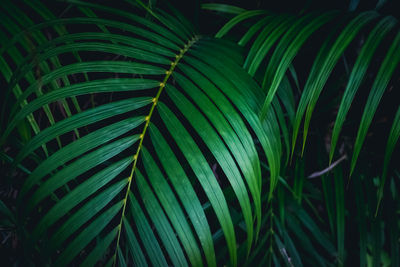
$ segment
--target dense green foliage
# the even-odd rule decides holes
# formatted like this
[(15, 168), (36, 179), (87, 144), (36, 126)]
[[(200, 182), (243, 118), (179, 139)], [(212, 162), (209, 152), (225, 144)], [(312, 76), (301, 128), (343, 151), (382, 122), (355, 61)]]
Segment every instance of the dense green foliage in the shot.
[(171, 4), (128, 0), (115, 3), (73, 0), (57, 3), (35, 0), (17, 1), (3, 0), (0, 11), (0, 71), (2, 80), (0, 150), (3, 173), (0, 205), (2, 242), (1, 249), (8, 254), (8, 264), (63, 265), (207, 266), (282, 266), (400, 266), (400, 203), (399, 194), (400, 174), (394, 158), (399, 154), (400, 118), (399, 92), (400, 33), (397, 19), (374, 10), (361, 12), (330, 10), (282, 14), (260, 9), (249, 10), (238, 6), (210, 3), (200, 6), (216, 22), (212, 26), (215, 36), (198, 31), (198, 20), (195, 24)]

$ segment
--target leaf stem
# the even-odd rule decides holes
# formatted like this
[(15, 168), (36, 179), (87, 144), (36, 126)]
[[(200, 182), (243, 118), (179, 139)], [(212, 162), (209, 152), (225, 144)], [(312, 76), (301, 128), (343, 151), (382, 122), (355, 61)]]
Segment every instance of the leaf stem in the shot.
[(136, 167), (138, 160), (139, 155), (142, 147), (143, 141), (153, 113), (156, 106), (158, 102), (160, 96), (169, 78), (172, 74), (176, 66), (180, 60), (183, 56), (193, 44), (198, 40), (198, 36), (194, 36), (184, 47), (184, 48), (180, 50), (180, 53), (175, 56), (175, 60), (171, 64), (170, 69), (165, 72), (165, 76), (162, 82), (160, 83), (158, 91), (156, 95), (152, 100), (153, 103), (150, 110), (149, 114), (145, 117), (146, 122), (143, 130), (140, 136), (140, 139), (138, 147), (133, 159), (134, 160), (131, 171), (128, 181), (127, 189), (125, 194), (121, 218), (118, 226), (118, 230), (116, 247), (113, 258), (113, 267), (116, 263), (116, 256), (118, 251), (120, 238), (122, 229), (122, 224), (125, 213), (127, 201), (129, 194), (133, 177)]

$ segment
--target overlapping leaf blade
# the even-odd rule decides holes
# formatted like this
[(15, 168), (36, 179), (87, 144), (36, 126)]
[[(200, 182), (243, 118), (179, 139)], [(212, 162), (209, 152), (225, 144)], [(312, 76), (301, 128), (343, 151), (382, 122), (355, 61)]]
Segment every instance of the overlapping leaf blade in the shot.
[[(15, 31), (13, 35), (1, 48), (1, 53), (10, 53), (16, 44), (24, 44), (26, 31), (39, 38), (34, 52), (23, 58), (14, 57), (19, 61), (15, 70), (3, 69), (8, 78), (8, 92), (21, 87), (8, 118), (7, 126), (1, 137), (1, 144), (7, 142), (21, 120), (41, 112), (41, 108), (63, 101), (77, 103), (96, 94), (110, 95), (111, 101), (82, 109), (79, 105), (64, 118), (54, 119), (50, 126), (40, 131), (18, 152), (14, 165), (25, 162), (42, 146), (48, 146), (52, 149), (40, 160), (22, 187), (19, 202), (24, 214), (37, 214), (43, 217), (37, 221), (31, 217), (32, 230), (31, 246), (36, 246), (38, 241), (50, 237), (43, 256), (60, 265), (66, 265), (85, 254), (82, 265), (91, 265), (109, 256), (108, 264), (128, 265), (133, 262), (143, 264), (148, 260), (156, 266), (192, 264), (197, 267), (203, 265), (202, 253), (209, 266), (216, 266), (216, 259), (210, 227), (222, 231), (229, 249), (222, 256), (223, 261), (229, 258), (232, 265), (237, 265), (237, 239), (229, 208), (237, 200), (242, 211), (234, 217), (245, 222), (246, 249), (248, 255), (261, 227), (261, 174), (259, 156), (246, 120), (257, 127), (256, 133), (262, 140), (264, 151), (272, 163), (273, 177), (279, 172), (280, 142), (271, 133), (276, 133), (277, 121), (262, 123), (257, 118), (256, 108), (262, 91), (238, 64), (242, 59), (239, 49), (228, 42), (206, 38), (201, 42), (194, 36), (193, 27), (179, 14), (175, 17), (161, 10), (147, 10), (158, 22), (151, 21), (129, 12), (92, 3), (70, 0), (71, 7), (80, 15), (59, 19), (40, 3), (28, 5), (46, 21), (38, 23), (27, 23), (23, 32)], [(235, 54), (234, 60), (226, 59), (228, 66), (226, 73), (216, 68), (224, 64), (222, 58), (214, 58), (212, 49), (224, 44)], [(218, 221), (210, 221), (192, 184), (204, 190)], [(229, 184), (221, 186), (209, 165), (211, 158), (216, 160)], [(38, 65), (43, 69), (38, 79), (32, 78), (25, 84), (26, 79)], [(122, 17), (122, 21), (100, 18), (103, 12)], [(205, 151), (198, 140), (192, 138), (191, 134), (200, 134), (209, 151)], [(95, 60), (82, 60), (81, 55), (94, 52), (97, 56)], [(42, 34), (53, 28), (57, 34), (49, 40)], [(228, 77), (232, 71), (238, 75), (237, 84), (229, 82)], [(105, 60), (101, 57), (109, 53), (125, 59)], [(93, 30), (87, 32), (79, 30), (79, 25), (91, 25)], [(64, 62), (64, 54), (75, 56), (76, 61)], [(185, 119), (174, 114), (171, 110), (177, 108), (185, 115)], [(50, 60), (57, 61), (53, 68), (42, 68)], [(225, 195), (231, 187), (235, 193), (234, 199)], [(178, 83), (175, 87), (169, 84), (173, 76)], [(169, 130), (160, 133), (154, 124)], [(54, 149), (53, 140), (59, 140), (59, 147)], [(239, 89), (244, 85), (250, 89), (249, 93)], [(42, 94), (36, 95), (38, 86), (44, 89)], [(63, 252), (57, 256), (54, 251), (63, 248)], [(145, 134), (149, 125), (151, 135)], [(213, 92), (206, 87), (213, 84)], [(74, 130), (76, 136), (68, 137)], [(220, 96), (219, 105), (214, 103)], [(115, 29), (124, 29), (123, 34)], [(227, 49), (220, 52), (230, 54)], [(24, 201), (30, 202), (23, 208)], [(94, 242), (96, 236), (102, 237)], [(185, 54), (194, 53), (194, 57)], [(201, 60), (195, 59), (200, 54)]]

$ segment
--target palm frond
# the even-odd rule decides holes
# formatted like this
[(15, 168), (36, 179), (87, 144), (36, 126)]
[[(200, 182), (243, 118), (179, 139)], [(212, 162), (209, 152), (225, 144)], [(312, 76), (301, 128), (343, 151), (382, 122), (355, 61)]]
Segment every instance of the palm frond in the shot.
[[(228, 36), (248, 51), (243, 66), (262, 86), (265, 96), (258, 114), (261, 120), (266, 120), (266, 113), (273, 109), (279, 121), (281, 135), (288, 155), (293, 157), (302, 122), (304, 117), (304, 129), (301, 155), (303, 155), (312, 117), (318, 101), (324, 90), (330, 91), (328, 97), (334, 97), (340, 100), (337, 106), (338, 111), (333, 124), (333, 131), (329, 139), (329, 166), (332, 162), (339, 138), (351, 106), (360, 87), (367, 92), (368, 97), (362, 109), (362, 115), (352, 152), (350, 167), (350, 176), (355, 171), (355, 167), (366, 136), (383, 96), (388, 90), (390, 82), (394, 80), (398, 67), (398, 27), (397, 20), (391, 16), (383, 16), (374, 11), (369, 11), (357, 14), (342, 14), (338, 11), (324, 12), (313, 12), (300, 15), (277, 15), (259, 10), (250, 10), (234, 13), (227, 9), (226, 14), (234, 15), (216, 34), (217, 39)], [(343, 187), (343, 169), (333, 165), (326, 169), (340, 168), (334, 171), (335, 183), (328, 181), (326, 176), (322, 174), (322, 185), (324, 197), (326, 202), (327, 220), (332, 233), (332, 241), (336, 242), (336, 249), (330, 244), (320, 239), (322, 235), (311, 219), (299, 218), (312, 233), (319, 233), (312, 238), (319, 241), (320, 245), (330, 252), (337, 250), (334, 254), (339, 265), (346, 263), (345, 233), (346, 211), (347, 205), (344, 201), (346, 193)], [(379, 265), (382, 240), (374, 239), (380, 237), (379, 230), (372, 225), (370, 233), (365, 224), (366, 214), (370, 214), (372, 201), (367, 207), (358, 206), (360, 226), (360, 263), (363, 267), (369, 255), (368, 248), (373, 248), (373, 258)], [(397, 131), (397, 113), (393, 121), (386, 147), (383, 169), (377, 197), (378, 206), (383, 197), (383, 189), (388, 170), (389, 159), (395, 149), (398, 138)], [(281, 260), (288, 266), (292, 265), (297, 253), (293, 250), (288, 254), (289, 247), (284, 243), (282, 225), (276, 225), (280, 232), (280, 236), (275, 238), (276, 247), (280, 252)], [(344, 86), (343, 98), (337, 85), (333, 90), (329, 88), (329, 79), (338, 79), (334, 75), (340, 59), (344, 59), (348, 74), (343, 76)], [(311, 184), (296, 176), (292, 190), (289, 184), (285, 182), (285, 188), (291, 192), (297, 201), (301, 201), (304, 187)], [(290, 223), (295, 236), (301, 233), (302, 245), (312, 252), (313, 246), (301, 229)], [(287, 216), (282, 207), (287, 200), (279, 199), (279, 212), (282, 217)], [(305, 77), (304, 86), (299, 85), (296, 69)], [(245, 28), (244, 35), (230, 34), (234, 28)], [(325, 265), (325, 259), (316, 257), (312, 264)], [(355, 59), (354, 64), (349, 66), (345, 52)], [(213, 4), (211, 10), (223, 12), (224, 8)], [(304, 69), (304, 60), (310, 60), (311, 69)], [(277, 264), (276, 253), (272, 253), (270, 260)], [(362, 192), (357, 192), (357, 201), (363, 201)], [(365, 81), (371, 77), (375, 80), (370, 85)], [(291, 141), (287, 140), (288, 128), (292, 136)], [(298, 96), (299, 101), (296, 106), (293, 95)], [(311, 58), (313, 50), (317, 52), (315, 58)], [(382, 218), (378, 218), (376, 224), (382, 224)], [(354, 47), (360, 50), (354, 54)], [(347, 156), (341, 150), (342, 158)], [(293, 90), (297, 85), (299, 92)], [(296, 260), (296, 266), (302, 263)], [(296, 58), (300, 58), (300, 62), (296, 62)], [(321, 40), (321, 36), (328, 37)]]
[[(400, 133), (400, 110), (396, 101), (386, 101), (386, 94), (392, 95), (400, 59), (400, 35), (396, 18), (373, 11), (344, 13), (336, 11), (281, 14), (215, 3), (202, 4), (202, 8), (230, 18), (213, 37), (201, 35), (193, 24), (171, 4), (126, 0), (119, 3), (71, 0), (62, 3), (34, 0), (16, 2), (5, 0), (0, 9), (0, 74), (4, 83), (1, 103), (0, 157), (6, 179), (0, 190), (0, 228), (23, 244), (23, 264), (55, 265), (158, 266), (217, 266), (222, 265), (327, 266), (357, 263), (378, 266), (398, 263), (398, 173), (391, 169)], [(391, 125), (384, 133), (389, 139), (382, 144), (382, 169), (376, 170), (375, 158), (380, 160), (380, 154), (366, 162), (365, 144), (369, 143), (369, 131), (376, 132), (373, 122), (387, 102), (395, 111), (382, 119)], [(362, 103), (359, 123), (352, 123), (355, 103)], [(303, 132), (301, 158), (295, 158), (297, 138)], [(345, 189), (346, 174), (356, 178)], [(348, 9), (355, 9), (359, 1), (353, 1)], [(381, 201), (388, 203), (378, 212)], [(336, 153), (340, 153), (340, 159), (333, 162)], [(353, 145), (350, 137), (357, 130)]]
[[(344, 121), (356, 94), (363, 81), (374, 56), (388, 34), (395, 36), (372, 86), (369, 98), (364, 108), (365, 113), (362, 117), (354, 147), (350, 174), (354, 171), (355, 165), (365, 137), (381, 98), (385, 91), (397, 68), (397, 40), (397, 20), (390, 16), (382, 17), (374, 11), (364, 12), (350, 19), (339, 19), (339, 13), (335, 11), (321, 14), (310, 13), (300, 17), (285, 15), (263, 14), (261, 10), (253, 10), (240, 13), (227, 22), (216, 35), (219, 39), (228, 33), (232, 28), (241, 26), (245, 20), (255, 22), (237, 43), (245, 46), (253, 38), (248, 50), (248, 54), (243, 65), (253, 77), (259, 80), (266, 95), (264, 102), (260, 111), (260, 118), (263, 119), (286, 75), (290, 75), (288, 71), (296, 56), (302, 52), (302, 48), (315, 32), (322, 28), (327, 28), (332, 21), (337, 20), (345, 26), (333, 27), (326, 41), (323, 41), (320, 49), (313, 63), (299, 101), (293, 125), (291, 154), (293, 154), (302, 121), (304, 116), (304, 127), (302, 153), (304, 152), (305, 144), (312, 115), (320, 95), (339, 60), (343, 56), (345, 51), (362, 30), (368, 32), (365, 28), (372, 23), (376, 24), (368, 34), (368, 38), (363, 45), (350, 74), (346, 88), (340, 104), (332, 135), (329, 161), (332, 162), (337, 143)], [(387, 65), (390, 60), (391, 68)]]
[[(33, 54), (13, 58), (17, 65), (13, 70), (2, 68), (2, 73), (8, 82), (7, 93), (19, 89), (9, 114), (2, 114), (7, 126), (2, 133), (1, 144), (5, 144), (22, 120), (39, 115), (45, 106), (52, 116), (51, 108), (61, 100), (66, 111), (70, 102), (79, 103), (63, 118), (48, 118), (50, 124), (40, 123), (40, 128), (15, 156), (14, 165), (29, 161), (31, 153), (38, 152), (43, 159), (33, 169), (22, 186), (18, 202), (23, 214), (22, 219), (28, 226), (30, 249), (42, 248), (42, 260), (59, 265), (66, 265), (76, 261), (90, 266), (105, 257), (122, 265), (131, 263), (143, 264), (149, 260), (153, 265), (203, 266), (203, 254), (208, 265), (216, 266), (218, 249), (214, 247), (213, 231), (222, 231), (231, 265), (238, 264), (237, 243), (245, 244), (247, 256), (258, 236), (261, 226), (261, 176), (260, 159), (252, 135), (254, 131), (270, 163), (271, 175), (270, 198), (276, 185), (280, 166), (280, 143), (278, 123), (273, 112), (268, 115), (271, 120), (261, 123), (257, 115), (262, 93), (258, 86), (230, 55), (239, 55), (236, 46), (230, 44), (216, 56), (211, 49), (221, 43), (216, 39), (199, 37), (187, 23), (160, 10), (148, 10), (159, 23), (140, 17), (134, 13), (87, 2), (69, 1), (71, 8), (59, 19), (47, 9), (37, 8), (31, 1), (28, 5), (44, 19), (38, 23), (30, 21), (14, 31), (1, 50), (1, 54), (17, 53), (16, 45), (25, 45), (27, 36), (36, 36)], [(97, 104), (91, 108), (81, 108), (95, 94), (103, 94), (110, 97), (110, 102)], [(210, 166), (214, 161), (222, 170), (218, 175)], [(234, 224), (231, 212), (233, 208), (240, 210)], [(213, 210), (205, 210), (203, 206), (206, 199)], [(47, 147), (48, 154), (39, 153), (40, 147)], [(243, 229), (237, 227), (237, 219), (246, 225)], [(46, 33), (55, 31), (55, 35), (48, 39)], [(4, 22), (4, 28), (9, 29), (11, 25)], [(54, 147), (54, 140), (58, 140), (59, 147)], [(38, 77), (34, 69), (41, 69)], [(227, 197), (231, 189), (234, 196)]]

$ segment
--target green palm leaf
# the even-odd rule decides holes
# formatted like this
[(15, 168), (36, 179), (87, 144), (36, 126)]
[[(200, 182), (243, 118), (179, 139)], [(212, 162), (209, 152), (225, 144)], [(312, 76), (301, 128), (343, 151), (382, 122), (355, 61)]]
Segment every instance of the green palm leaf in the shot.
[[(389, 260), (386, 250), (397, 251), (396, 208), (377, 213), (384, 194), (385, 180), (391, 174), (389, 165), (400, 135), (400, 109), (396, 106), (386, 146), (380, 180), (369, 174), (372, 166), (359, 160), (369, 129), (385, 94), (398, 71), (400, 38), (395, 18), (372, 11), (344, 14), (338, 11), (280, 14), (215, 3), (202, 4), (203, 9), (222, 13), (230, 19), (213, 37), (200, 35), (195, 26), (174, 7), (164, 2), (154, 7), (154, 1), (128, 0), (103, 4), (92, 1), (71, 0), (55, 4), (34, 0), (15, 2), (5, 0), (0, 9), (0, 72), (4, 82), (0, 125), (1, 164), (5, 166), (6, 185), (0, 187), (0, 197), (13, 195), (14, 201), (0, 199), (1, 231), (5, 229), (23, 245), (25, 261), (43, 265), (168, 266), (246, 266), (253, 265), (320, 266), (343, 265), (349, 262), (355, 247), (359, 246), (360, 263), (386, 264)], [(344, 189), (345, 168), (337, 165), (347, 158), (347, 144), (339, 139), (347, 128), (345, 123), (360, 92), (367, 95), (352, 153), (350, 175), (357, 172), (357, 179), (350, 191)], [(334, 117), (332, 134), (310, 127), (313, 115)], [(302, 159), (290, 167), (304, 116)], [(390, 180), (391, 195), (385, 197), (394, 207), (398, 206), (397, 179)], [(307, 137), (326, 146), (311, 145), (312, 154), (304, 150)], [(353, 229), (360, 238), (354, 241), (345, 234)], [(305, 59), (309, 62), (310, 70), (297, 61)], [(332, 164), (337, 146), (341, 157)], [(337, 114), (325, 113), (332, 106), (338, 109)], [(372, 211), (376, 206), (376, 219), (369, 223)], [(330, 104), (322, 107), (316, 104), (327, 100)], [(386, 239), (387, 228), (395, 234)], [(11, 193), (3, 195), (3, 188), (10, 188)], [(396, 265), (396, 253), (392, 252), (391, 259)], [(355, 197), (356, 205), (349, 205), (351, 197)], [(356, 224), (347, 226), (355, 216)], [(340, 78), (329, 84), (337, 73)]]
[[(42, 240), (50, 238), (41, 257), (60, 266), (82, 260), (83, 265), (91, 265), (106, 256), (121, 265), (132, 263), (141, 264), (148, 260), (155, 265), (203, 265), (202, 253), (208, 265), (217, 266), (211, 230), (221, 229), (228, 248), (229, 261), (234, 266), (238, 264), (237, 243), (244, 242), (248, 256), (261, 227), (261, 178), (260, 159), (247, 123), (254, 127), (271, 165), (271, 186), (276, 186), (276, 177), (279, 172), (280, 142), (273, 134), (280, 130), (273, 114), (268, 114), (273, 121), (261, 123), (257, 117), (257, 108), (260, 104), (261, 88), (239, 67), (240, 56), (235, 46), (224, 42), (238, 58), (229, 62), (226, 71), (220, 71), (221, 58), (214, 58), (212, 49), (222, 42), (211, 38), (199, 39), (182, 17), (175, 18), (162, 10), (150, 11), (161, 24), (145, 19), (132, 13), (87, 2), (71, 1), (72, 7), (84, 15), (59, 19), (48, 11), (33, 7), (46, 20), (38, 24), (27, 24), (24, 32), (15, 32), (10, 40), (2, 46), (1, 53), (13, 51), (15, 44), (24, 43), (25, 33), (31, 32), (39, 37), (46, 29), (55, 29), (59, 35), (52, 39), (40, 38), (33, 54), (18, 59), (18, 67), (10, 73), (7, 93), (22, 87), (7, 118), (7, 126), (1, 135), (1, 144), (7, 142), (20, 121), (61, 99), (79, 101), (92, 94), (115, 95), (115, 100), (84, 110), (77, 109), (66, 118), (55, 120), (46, 128), (39, 132), (17, 153), (14, 165), (24, 162), (43, 145), (51, 148), (24, 182), (19, 199), (20, 206), (32, 226), (30, 242), (32, 249)], [(32, 78), (27, 86), (20, 86), (33, 69), (50, 60), (58, 61), (54, 69), (42, 67), (40, 80)], [(236, 220), (232, 221), (231, 206), (239, 203), (239, 220), (244, 222), (245, 239), (237, 237)], [(76, 129), (90, 132), (55, 148), (51, 143), (56, 139), (63, 140)], [(64, 54), (81, 55), (94, 52), (98, 55), (95, 60), (86, 60), (79, 56), (76, 63), (63, 60)], [(218, 181), (209, 163), (215, 161), (221, 167), (223, 183)], [(100, 18), (101, 11), (126, 18), (125, 22)], [(105, 60), (101, 57), (108, 54), (126, 58), (126, 60)], [(79, 25), (94, 25), (92, 32), (79, 31)], [(213, 209), (206, 212), (202, 206), (206, 199)], [(233, 71), (237, 76), (237, 82), (231, 82), (229, 75)], [(38, 87), (43, 88), (43, 93), (32, 98)], [(194, 186), (204, 190), (204, 197), (194, 190)], [(226, 192), (232, 189), (235, 196), (227, 198)], [(71, 81), (71, 77), (85, 77), (78, 82)], [(67, 80), (55, 87), (51, 84), (60, 80)], [(217, 220), (209, 220), (210, 212), (216, 215)], [(54, 255), (57, 249), (62, 249), (61, 255)], [(201, 139), (191, 137), (195, 132)], [(125, 34), (115, 30), (124, 28)], [(122, 77), (108, 77), (116, 73)]]
[[(226, 36), (237, 41), (248, 52), (242, 66), (263, 87), (264, 95), (256, 95), (262, 102), (256, 101), (253, 105), (261, 120), (272, 121), (266, 114), (273, 111), (279, 122), (279, 128), (274, 125), (269, 128), (276, 136), (281, 135), (288, 154), (293, 156), (303, 117), (305, 116), (302, 151), (303, 155), (312, 115), (323, 90), (328, 91), (329, 104), (338, 102), (338, 111), (330, 140), (329, 157), (329, 164), (331, 164), (346, 117), (360, 87), (364, 87), (369, 93), (366, 105), (362, 109), (363, 114), (353, 149), (353, 155), (350, 165), (350, 174), (352, 174), (369, 128), (381, 100), (388, 87), (398, 69), (398, 37), (397, 20), (390, 16), (383, 17), (373, 10), (357, 14), (347, 14), (343, 17), (338, 11), (309, 13), (294, 15), (276, 15), (260, 10), (249, 11), (245, 10), (240, 12), (230, 7), (225, 13), (236, 15), (217, 32), (216, 37), (221, 38)], [(298, 213), (299, 219), (313, 235), (313, 239), (333, 255), (337, 255), (337, 263), (342, 266), (346, 260), (346, 245), (348, 241), (345, 237), (346, 210), (349, 206), (344, 202), (345, 194), (342, 182), (342, 171), (337, 171), (335, 177), (336, 191), (332, 191), (327, 185), (325, 176), (323, 180), (324, 194), (328, 202), (327, 218), (332, 231), (332, 240), (325, 239), (313, 220), (304, 213)], [(314, 250), (311, 240), (302, 230), (290, 223), (290, 232), (298, 236), (302, 245), (290, 248), (284, 241), (282, 228), (277, 225), (281, 236), (272, 239), (276, 246), (270, 245), (270, 249), (276, 248), (281, 254), (282, 262), (291, 267), (292, 259), (288, 253), (289, 247), (293, 256), (297, 249), (310, 252)], [(378, 206), (383, 196), (383, 189), (388, 170), (388, 165), (398, 139), (398, 114), (395, 115), (386, 148), (382, 176), (378, 193)], [(342, 98), (338, 88), (328, 85), (328, 80), (343, 69), (338, 63), (343, 58), (348, 76), (342, 75), (344, 82), (344, 94)], [(360, 263), (365, 262), (367, 255), (367, 226), (361, 220), (360, 235)], [(279, 211), (281, 218), (285, 217), (287, 213), (284, 209), (287, 195), (281, 197), (278, 190), (277, 208), (271, 207), (266, 212)], [(285, 182), (285, 187), (298, 199), (306, 188), (295, 179), (294, 190)], [(262, 260), (280, 264), (273, 249)], [(317, 255), (314, 259), (307, 259), (308, 264), (326, 265), (325, 259)], [(331, 170), (348, 156), (342, 155), (340, 159), (319, 173), (318, 177)], [(224, 12), (224, 5), (211, 4), (210, 8), (206, 5), (202, 8)], [(380, 241), (374, 237), (378, 243), (372, 245), (375, 255), (381, 253)], [(235, 27), (248, 29), (240, 36), (231, 30)], [(328, 139), (331, 133), (325, 133), (316, 127), (313, 138), (322, 133)], [(300, 91), (302, 86), (297, 76), (299, 70), (305, 81), (304, 89)], [(347, 50), (355, 60), (353, 65), (347, 63)], [(304, 59), (311, 61), (311, 69), (304, 70)], [(371, 88), (364, 82), (371, 77), (375, 78)], [(317, 51), (315, 60), (309, 54), (313, 49)], [(380, 68), (376, 74), (372, 70), (377, 64)], [(319, 118), (331, 116), (321, 112)], [(299, 98), (296, 110), (294, 96)], [(337, 253), (331, 243), (337, 242)], [(354, 53), (354, 47), (359, 47), (361, 51)], [(292, 136), (290, 145), (288, 138), (288, 131)], [(296, 62), (296, 57), (300, 57), (303, 62)], [(318, 113), (327, 109), (319, 107)], [(305, 186), (310, 186), (311, 182), (305, 181)], [(300, 92), (293, 91), (296, 85)], [(274, 162), (270, 160), (269, 167), (273, 166)], [(357, 194), (357, 201), (365, 201), (361, 199)], [(383, 62), (378, 59), (385, 55)], [(340, 153), (346, 153), (342, 147)], [(335, 213), (334, 207), (335, 201), (337, 205)], [(268, 228), (262, 228), (269, 234)], [(269, 239), (264, 236), (263, 242)], [(377, 238), (379, 233), (374, 230)], [(320, 37), (326, 34), (328, 38)], [(282, 168), (288, 171), (292, 168)], [(315, 197), (315, 193), (309, 193)]]

